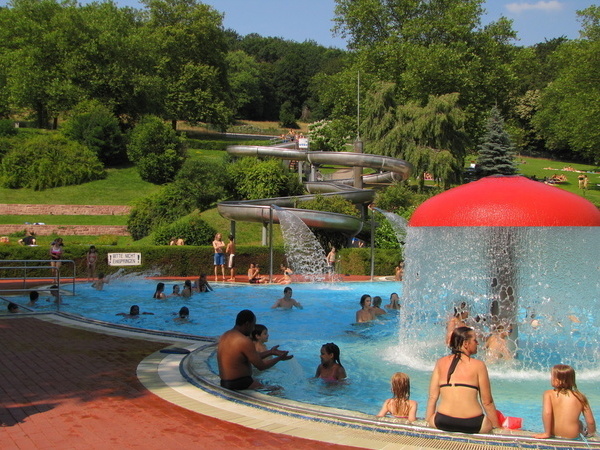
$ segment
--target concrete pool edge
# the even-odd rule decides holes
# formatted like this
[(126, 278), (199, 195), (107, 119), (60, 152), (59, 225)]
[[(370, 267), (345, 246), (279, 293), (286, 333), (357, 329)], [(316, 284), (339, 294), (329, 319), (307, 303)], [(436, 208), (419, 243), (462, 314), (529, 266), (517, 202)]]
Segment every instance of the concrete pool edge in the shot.
[[(137, 375), (140, 381), (151, 392), (169, 402), (195, 412), (233, 423), (260, 430), (331, 443), (378, 449), (399, 448), (411, 449), (422, 448), (486, 448), (490, 447), (555, 449), (578, 448), (600, 448), (600, 443), (597, 438), (593, 441), (540, 440), (528, 439), (521, 435), (476, 435), (450, 434), (427, 428), (404, 425), (385, 420), (377, 420), (367, 415), (348, 416), (349, 412), (325, 408), (321, 411), (312, 411), (305, 407), (297, 409), (293, 402), (288, 402), (284, 405), (274, 401), (273, 397), (258, 393), (234, 392), (225, 390), (214, 384), (215, 375), (202, 383), (196, 380), (192, 383), (185, 371), (185, 366), (192, 359), (184, 355), (163, 353), (159, 351), (150, 355), (138, 364)], [(64, 326), (79, 328), (100, 333), (166, 343), (210, 356), (214, 346), (214, 338), (177, 335), (130, 327), (115, 326), (63, 313), (45, 313), (22, 313), (21, 317), (30, 316)]]

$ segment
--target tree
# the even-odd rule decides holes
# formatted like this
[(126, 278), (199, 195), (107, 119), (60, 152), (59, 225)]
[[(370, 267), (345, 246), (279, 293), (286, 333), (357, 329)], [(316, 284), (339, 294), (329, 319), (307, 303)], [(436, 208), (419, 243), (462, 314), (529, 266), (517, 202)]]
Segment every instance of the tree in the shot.
[(600, 160), (600, 84), (598, 78), (600, 71), (600, 7), (591, 7), (578, 12), (585, 26), (581, 34), (586, 38), (564, 44), (556, 51), (553, 61), (558, 67), (557, 78), (542, 91), (539, 109), (533, 117), (534, 126), (553, 151), (563, 151), (569, 150), (590, 161), (596, 162)]
[(396, 85), (392, 83), (378, 83), (366, 96), (364, 108), (364, 120), (361, 125), (362, 135), (366, 141), (366, 147), (369, 152), (404, 159), (413, 165), (414, 171), (423, 186), (423, 172), (429, 172), (447, 188), (452, 184), (459, 181), (469, 140), (465, 131), (465, 113), (457, 106), (459, 95), (455, 93), (439, 96), (430, 96), (426, 103), (415, 101), (400, 104), (396, 90)]
[(235, 193), (238, 198), (245, 199), (257, 199), (296, 195), (302, 193), (302, 187), (297, 179), (297, 175), (282, 168), (281, 160), (273, 159), (260, 160), (255, 157), (244, 157), (227, 166), (227, 172), (231, 187), (231, 191)]
[(99, 159), (106, 165), (113, 165), (121, 163), (127, 160), (126, 152), (123, 133), (120, 128), (118, 120), (110, 110), (96, 100), (79, 104), (75, 109), (73, 113), (63, 126), (62, 131), (64, 135), (85, 145), (96, 153)]
[(142, 179), (157, 184), (162, 184), (172, 181), (184, 162), (186, 153), (182, 140), (172, 128), (168, 126), (159, 118), (155, 116), (146, 116), (130, 133), (129, 142), (127, 146), (127, 154), (130, 160), (135, 163)]
[(260, 70), (259, 65), (254, 58), (241, 50), (237, 50), (228, 53), (226, 58), (227, 62), (232, 101), (234, 113), (240, 117), (246, 117), (251, 116), (252, 105), (259, 101), (260, 93)]
[(192, 123), (209, 122), (223, 129), (231, 121), (232, 113), (230, 106), (226, 67), (226, 43), (225, 34), (222, 29), (222, 16), (211, 7), (196, 0), (143, 0), (148, 9), (149, 19), (145, 25), (149, 38), (156, 47), (157, 61), (157, 73), (164, 81), (164, 110), (161, 114), (163, 118), (171, 120), (174, 127), (178, 119)]
[(497, 108), (493, 108), (488, 119), (486, 131), (481, 143), (478, 147), (478, 152), (477, 167), (478, 175), (482, 177), (493, 175), (513, 175), (517, 174), (517, 169), (515, 161), (515, 156), (510, 138), (504, 129), (504, 122)]

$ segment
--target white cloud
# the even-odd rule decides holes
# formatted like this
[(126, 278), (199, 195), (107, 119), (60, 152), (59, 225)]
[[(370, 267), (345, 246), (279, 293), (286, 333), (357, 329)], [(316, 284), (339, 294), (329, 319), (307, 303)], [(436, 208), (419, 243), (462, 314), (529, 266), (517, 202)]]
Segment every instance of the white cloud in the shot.
[(549, 1), (539, 1), (535, 3), (528, 3), (524, 2), (520, 3), (510, 3), (506, 5), (506, 9), (510, 12), (515, 14), (519, 14), (525, 11), (533, 10), (546, 12), (559, 11), (563, 9), (563, 3), (556, 0), (551, 0)]

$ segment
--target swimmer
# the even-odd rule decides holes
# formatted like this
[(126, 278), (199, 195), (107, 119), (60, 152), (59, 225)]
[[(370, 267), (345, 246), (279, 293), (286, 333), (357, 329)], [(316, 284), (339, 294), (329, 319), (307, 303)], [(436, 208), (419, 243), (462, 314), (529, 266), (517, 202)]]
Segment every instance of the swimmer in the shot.
[(326, 343), (321, 347), (320, 356), (321, 363), (317, 368), (315, 377), (323, 379), (327, 381), (339, 381), (344, 379), (347, 377), (346, 372), (340, 361), (340, 349), (335, 343)]
[[(261, 371), (271, 367), (281, 361), (285, 361), (294, 357), (287, 351), (279, 350), (277, 345), (266, 352), (258, 353), (255, 348), (250, 336), (256, 324), (256, 317), (251, 310), (243, 310), (237, 315), (234, 328), (226, 332), (219, 338), (217, 349), (217, 358), (221, 387), (234, 390), (256, 389), (265, 387), (262, 383), (252, 378), (252, 365)], [(264, 360), (268, 356), (276, 356), (273, 358)]]
[(375, 317), (382, 315), (387, 314), (385, 310), (381, 308), (381, 306), (382, 300), (380, 296), (376, 296), (372, 298), (373, 305), (371, 308), (371, 312), (374, 318)]
[(167, 298), (165, 292), (164, 294), (165, 284), (161, 282), (159, 282), (156, 287), (155, 293), (153, 294), (153, 298), (156, 299), (163, 299)]
[(399, 297), (397, 293), (392, 293), (390, 296), (390, 303), (384, 307), (387, 309), (399, 310), (401, 309), (401, 305), (399, 303)]
[(126, 318), (139, 318), (140, 315), (154, 315), (154, 313), (148, 312), (144, 312), (140, 313), (140, 309), (138, 305), (131, 305), (129, 314), (125, 313), (119, 313), (115, 314), (118, 316), (123, 316)]
[(186, 298), (188, 298), (192, 296), (192, 285), (190, 280), (185, 280), (184, 282), (184, 286), (181, 292), (181, 297)]
[(172, 288), (172, 293), (167, 297), (177, 297), (181, 296), (180, 290), (180, 286), (178, 284), (174, 284)]
[(53, 303), (58, 304), (62, 304), (62, 300), (58, 286), (59, 285), (54, 285), (50, 286), (50, 293), (53, 298), (54, 299), (47, 299), (47, 301), (53, 301)]
[(467, 307), (466, 302), (461, 302), (460, 307), (454, 307), (454, 312), (453, 317), (449, 320), (447, 324), (446, 337), (446, 345), (449, 345), (451, 335), (454, 330), (460, 327), (467, 327), (466, 321), (469, 315)]
[(21, 312), (18, 305), (12, 302), (9, 302), (7, 306), (7, 309), (9, 313), (19, 313)]
[(390, 381), (391, 385), (391, 390), (394, 396), (394, 397), (385, 401), (377, 417), (383, 417), (388, 414), (390, 414), (395, 417), (406, 419), (411, 422), (415, 421), (417, 412), (418, 405), (416, 401), (410, 399), (410, 379), (408, 375), (401, 372), (397, 372), (392, 376)]
[[(544, 427), (544, 432), (533, 436), (536, 438), (545, 439), (553, 436), (570, 439), (578, 438), (581, 433), (587, 437), (595, 435), (596, 429), (595, 419), (586, 396), (577, 389), (574, 370), (571, 366), (559, 364), (553, 367), (551, 373), (551, 384), (553, 389), (545, 391), (543, 395), (543, 402), (542, 419)], [(586, 423), (586, 428), (579, 419), (582, 413)]]
[(294, 306), (299, 309), (303, 309), (302, 305), (294, 299), (292, 297), (292, 292), (293, 292), (291, 287), (285, 287), (283, 291), (284, 295), (283, 297), (279, 299), (273, 304), (272, 309), (279, 308), (291, 310)]
[(365, 294), (361, 296), (360, 303), (361, 309), (356, 312), (356, 323), (363, 323), (372, 321), (374, 317), (371, 311), (371, 295)]
[[(267, 327), (261, 324), (256, 324), (254, 329), (251, 334), (251, 338), (254, 344), (256, 351), (260, 353), (267, 352), (268, 350), (265, 344), (268, 342), (269, 336)], [(271, 358), (273, 356), (267, 356), (267, 358)]]
[(179, 310), (178, 317), (174, 318), (174, 322), (179, 323), (188, 323), (189, 321), (189, 309), (185, 306), (184, 306)]
[(108, 277), (105, 277), (104, 273), (100, 272), (98, 275), (98, 279), (97, 280), (93, 282), (91, 286), (97, 290), (102, 290), (104, 286), (104, 285), (109, 283)]
[(510, 329), (505, 329), (504, 325), (499, 324), (496, 328), (494, 332), (487, 338), (485, 346), (487, 358), (487, 361), (491, 363), (501, 359), (507, 361), (512, 360), (514, 357), (508, 346), (508, 337), (512, 330)]
[(26, 305), (26, 306), (30, 307), (34, 307), (38, 304), (36, 303), (39, 298), (39, 293), (36, 291), (31, 291), (29, 294), (30, 301)]
[(197, 282), (196, 287), (197, 292), (206, 292), (213, 291), (213, 289), (208, 282), (206, 274), (202, 273), (199, 277)]

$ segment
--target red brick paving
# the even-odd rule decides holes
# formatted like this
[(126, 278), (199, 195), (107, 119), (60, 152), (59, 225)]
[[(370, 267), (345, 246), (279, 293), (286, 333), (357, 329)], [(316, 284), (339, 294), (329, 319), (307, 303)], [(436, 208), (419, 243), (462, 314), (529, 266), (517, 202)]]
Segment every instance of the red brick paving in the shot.
[(303, 449), (351, 448), (251, 429), (192, 412), (161, 399), (145, 389), (136, 376), (136, 367), (143, 358), (168, 344), (118, 337), (56, 325), (34, 318), (13, 318), (0, 320), (0, 421), (3, 425), (0, 429), (0, 446), (3, 450), (16, 449), (161, 449), (211, 448), (211, 450), (259, 448), (264, 449), (286, 448)]

